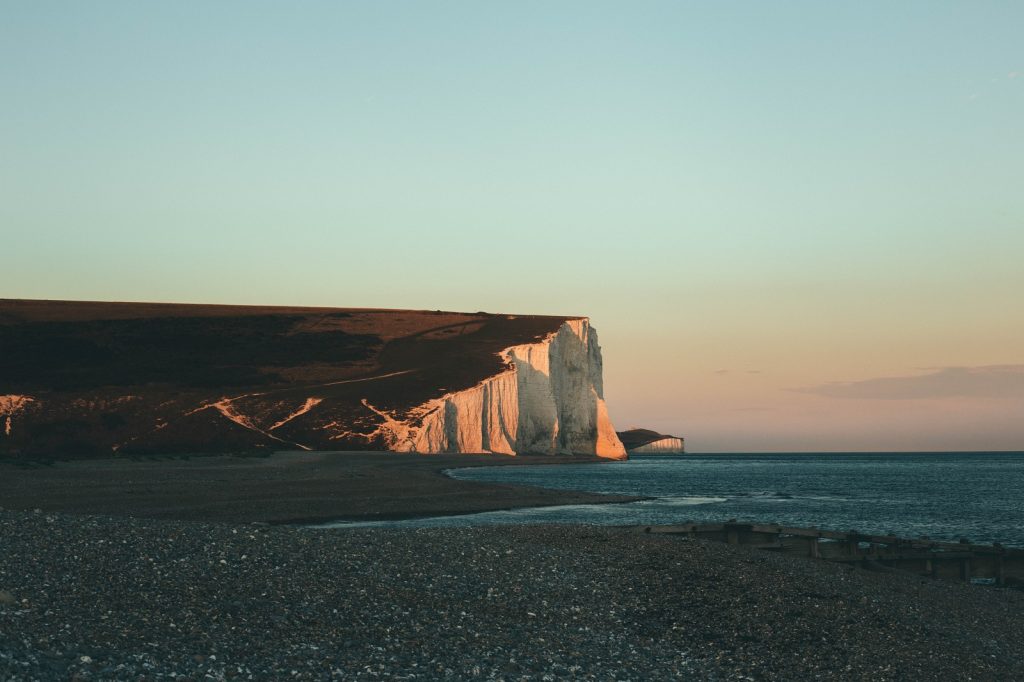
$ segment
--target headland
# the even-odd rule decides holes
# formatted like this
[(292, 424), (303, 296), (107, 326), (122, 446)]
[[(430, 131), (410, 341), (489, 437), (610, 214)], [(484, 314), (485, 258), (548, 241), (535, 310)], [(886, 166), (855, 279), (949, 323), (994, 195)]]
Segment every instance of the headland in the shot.
[(386, 450), (424, 453), (581, 454), (624, 460), (626, 454), (608, 415), (603, 392), (603, 362), (596, 332), (586, 317), (366, 309), (12, 300), (0, 302), (0, 459), (44, 455), (82, 458), (179, 452)]

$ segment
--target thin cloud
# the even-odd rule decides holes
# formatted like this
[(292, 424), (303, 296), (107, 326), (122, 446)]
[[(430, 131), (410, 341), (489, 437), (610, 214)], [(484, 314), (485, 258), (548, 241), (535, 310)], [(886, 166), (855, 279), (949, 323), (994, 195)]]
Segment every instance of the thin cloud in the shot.
[(920, 376), (882, 377), (853, 382), (832, 382), (821, 385), (794, 389), (794, 391), (833, 398), (895, 400), (960, 398), (1024, 398), (1024, 365), (994, 365), (974, 367), (944, 367)]

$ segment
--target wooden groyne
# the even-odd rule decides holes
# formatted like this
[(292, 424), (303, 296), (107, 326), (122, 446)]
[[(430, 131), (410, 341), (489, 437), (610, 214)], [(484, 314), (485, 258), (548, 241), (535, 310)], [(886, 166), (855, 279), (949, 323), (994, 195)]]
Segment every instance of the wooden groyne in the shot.
[(1024, 549), (1008, 548), (998, 544), (990, 545), (971, 544), (965, 539), (958, 543), (940, 542), (924, 538), (915, 539), (865, 534), (854, 531), (832, 531), (813, 528), (794, 528), (777, 525), (729, 521), (724, 523), (710, 524), (687, 523), (678, 525), (642, 526), (643, 532), (684, 536), (752, 547), (763, 550), (861, 566), (868, 569), (887, 571), (894, 570), (907, 571), (928, 577), (1024, 588)]

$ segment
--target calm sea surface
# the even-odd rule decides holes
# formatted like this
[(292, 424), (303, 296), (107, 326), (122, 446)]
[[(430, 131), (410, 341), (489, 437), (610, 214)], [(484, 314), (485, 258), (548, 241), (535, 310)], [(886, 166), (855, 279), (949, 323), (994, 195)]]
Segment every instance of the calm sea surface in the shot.
[(657, 499), (636, 503), (601, 505), (575, 505), (359, 525), (441, 526), (522, 523), (663, 524), (691, 521), (709, 522), (737, 519), (883, 534), (950, 540), (966, 537), (977, 543), (999, 542), (1024, 548), (1024, 453), (875, 453), (865, 454), (725, 454), (672, 457), (636, 457), (623, 463), (468, 468), (449, 471), (457, 479), (533, 485), (544, 487), (653, 497)]

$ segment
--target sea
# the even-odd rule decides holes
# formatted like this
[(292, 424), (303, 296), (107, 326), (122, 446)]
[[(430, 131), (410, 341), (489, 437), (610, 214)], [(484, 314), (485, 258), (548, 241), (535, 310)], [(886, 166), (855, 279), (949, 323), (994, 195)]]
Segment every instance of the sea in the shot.
[(334, 523), (333, 527), (360, 526), (442, 527), (471, 525), (573, 523), (608, 525), (676, 524), (685, 522), (758, 521), (785, 525), (949, 541), (967, 539), (973, 543), (1024, 547), (1024, 452), (975, 452), (959, 453), (688, 454), (677, 456), (635, 456), (625, 462), (586, 464), (457, 468), (446, 473), (456, 479), (648, 497), (652, 499), (630, 503), (569, 505), (384, 522)]

